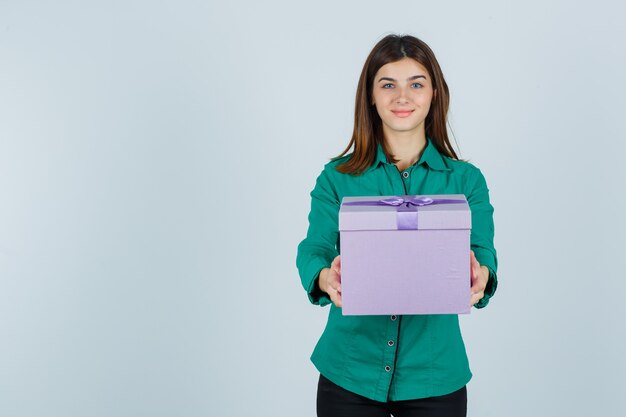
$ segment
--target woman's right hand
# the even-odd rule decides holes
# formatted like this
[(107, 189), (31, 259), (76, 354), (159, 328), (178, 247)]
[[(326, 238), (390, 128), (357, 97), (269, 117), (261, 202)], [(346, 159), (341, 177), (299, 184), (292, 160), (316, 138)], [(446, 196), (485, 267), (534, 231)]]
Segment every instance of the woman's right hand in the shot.
[(320, 272), (318, 284), (321, 290), (329, 295), (330, 298), (336, 307), (342, 307), (341, 284), (341, 267), (340, 256), (337, 256), (333, 261), (330, 268), (325, 268)]

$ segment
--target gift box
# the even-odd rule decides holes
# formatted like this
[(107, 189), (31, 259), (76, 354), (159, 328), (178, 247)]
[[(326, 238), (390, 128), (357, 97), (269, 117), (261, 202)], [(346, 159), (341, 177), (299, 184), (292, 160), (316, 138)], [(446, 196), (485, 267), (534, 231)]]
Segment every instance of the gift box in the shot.
[(465, 195), (446, 195), (350, 197), (343, 198), (339, 213), (342, 295), (342, 311), (344, 315), (442, 314), (470, 313), (470, 253), (471, 214)]

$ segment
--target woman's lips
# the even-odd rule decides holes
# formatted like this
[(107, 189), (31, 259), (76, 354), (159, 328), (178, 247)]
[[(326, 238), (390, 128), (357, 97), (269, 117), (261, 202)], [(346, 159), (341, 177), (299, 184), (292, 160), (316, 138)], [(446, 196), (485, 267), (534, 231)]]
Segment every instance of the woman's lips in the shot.
[(413, 111), (414, 110), (396, 110), (391, 112), (398, 117), (401, 118), (405, 118), (411, 115)]

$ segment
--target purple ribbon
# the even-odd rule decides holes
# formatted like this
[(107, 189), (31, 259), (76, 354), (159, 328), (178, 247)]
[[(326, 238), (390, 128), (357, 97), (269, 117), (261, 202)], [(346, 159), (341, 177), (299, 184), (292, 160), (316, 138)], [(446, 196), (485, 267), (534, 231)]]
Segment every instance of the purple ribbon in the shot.
[(427, 197), (405, 196), (409, 198), (394, 197), (377, 200), (345, 202), (344, 205), (357, 206), (393, 206), (397, 207), (397, 213), (396, 217), (398, 230), (414, 230), (418, 229), (417, 220), (417, 215), (418, 207), (429, 205), (442, 204), (454, 204), (465, 203), (465, 200), (451, 199), (434, 199)]

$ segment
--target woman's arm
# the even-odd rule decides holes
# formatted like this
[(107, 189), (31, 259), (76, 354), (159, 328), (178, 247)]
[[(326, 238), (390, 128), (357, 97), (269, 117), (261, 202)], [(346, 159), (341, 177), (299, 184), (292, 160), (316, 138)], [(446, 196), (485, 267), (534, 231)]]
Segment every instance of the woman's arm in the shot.
[(329, 269), (339, 254), (337, 246), (339, 237), (338, 224), (338, 216), (340, 201), (329, 177), (326, 167), (318, 177), (315, 186), (311, 193), (311, 209), (308, 217), (309, 225), (306, 238), (298, 245), (296, 263), (302, 284), (307, 293), (311, 303), (323, 306), (333, 301), (327, 292), (321, 289), (321, 285), (326, 289), (329, 282), (328, 271), (324, 272), (324, 279), (320, 281), (322, 270)]
[[(497, 289), (497, 256), (493, 241), (494, 235), (493, 208), (489, 199), (489, 191), (485, 179), (479, 169), (474, 168), (469, 183), (469, 190), (466, 194), (472, 215), (471, 248), (478, 267), (472, 262), (472, 273), (474, 277), (472, 281), (472, 304), (477, 308), (484, 308)], [(482, 293), (482, 295), (478, 300), (474, 300)]]

